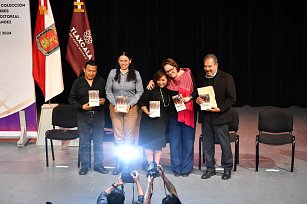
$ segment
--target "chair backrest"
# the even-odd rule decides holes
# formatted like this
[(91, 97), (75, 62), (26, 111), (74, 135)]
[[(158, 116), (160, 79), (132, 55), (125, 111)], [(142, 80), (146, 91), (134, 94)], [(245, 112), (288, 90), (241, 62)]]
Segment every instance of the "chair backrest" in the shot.
[(276, 133), (287, 132), (292, 132), (293, 130), (293, 114), (290, 112), (282, 108), (274, 108), (270, 109), (264, 109), (259, 112), (258, 130), (261, 131)]
[(231, 108), (230, 111), (232, 115), (232, 120), (229, 124), (229, 131), (233, 131), (237, 132), (239, 127), (239, 115), (237, 110), (233, 108)]
[(72, 105), (66, 104), (60, 104), (54, 108), (52, 112), (52, 125), (66, 128), (72, 128), (77, 127), (77, 118), (78, 110), (74, 109), (73, 109)]

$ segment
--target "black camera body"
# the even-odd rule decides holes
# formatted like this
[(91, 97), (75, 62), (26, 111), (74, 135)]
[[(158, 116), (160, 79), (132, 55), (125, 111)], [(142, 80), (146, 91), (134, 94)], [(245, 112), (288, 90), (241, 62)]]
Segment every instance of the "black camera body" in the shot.
[(134, 173), (136, 172), (129, 169), (123, 169), (121, 174), (121, 178), (123, 182), (128, 183), (133, 183), (135, 182), (131, 174), (132, 173), (133, 175), (137, 175)]
[(159, 172), (158, 170), (157, 163), (153, 161), (151, 163), (150, 161), (148, 168), (147, 175), (153, 178), (155, 178), (159, 176)]

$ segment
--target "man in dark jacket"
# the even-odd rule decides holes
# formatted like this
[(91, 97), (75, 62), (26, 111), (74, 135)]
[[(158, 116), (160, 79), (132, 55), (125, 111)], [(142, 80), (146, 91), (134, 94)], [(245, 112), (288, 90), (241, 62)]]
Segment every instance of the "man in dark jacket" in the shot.
[[(216, 174), (215, 169), (215, 161), (214, 157), (215, 151), (215, 140), (219, 141), (221, 147), (222, 153), (221, 163), (224, 168), (224, 173), (221, 179), (226, 180), (231, 178), (231, 172), (233, 165), (233, 160), (229, 136), (228, 123), (232, 120), (232, 116), (229, 110), (234, 104), (236, 100), (236, 93), (235, 84), (232, 75), (229, 74), (218, 69), (218, 62), (217, 57), (213, 54), (209, 54), (204, 57), (204, 68), (205, 74), (199, 82), (198, 87), (212, 86), (215, 94), (215, 98), (217, 106), (207, 110), (200, 111), (199, 121), (202, 125), (203, 143), (206, 167), (207, 168), (201, 179), (207, 179)], [(199, 105), (204, 102), (199, 96), (196, 101)]]
[[(103, 142), (105, 122), (104, 110), (105, 98), (105, 88), (106, 82), (101, 76), (96, 76), (97, 72), (97, 66), (95, 60), (89, 60), (85, 65), (83, 69), (84, 75), (75, 80), (72, 86), (69, 98), (69, 103), (72, 104), (75, 109), (79, 110), (78, 117), (78, 130), (80, 139), (79, 152), (81, 164), (81, 168), (79, 171), (79, 175), (87, 175), (90, 165), (90, 161), (91, 155), (90, 151), (91, 147), (91, 140), (93, 140), (94, 148), (94, 171), (104, 174), (108, 174), (108, 170), (104, 168), (103, 163)], [(96, 104), (91, 104), (89, 98), (93, 95), (97, 95), (96, 100), (97, 98)]]

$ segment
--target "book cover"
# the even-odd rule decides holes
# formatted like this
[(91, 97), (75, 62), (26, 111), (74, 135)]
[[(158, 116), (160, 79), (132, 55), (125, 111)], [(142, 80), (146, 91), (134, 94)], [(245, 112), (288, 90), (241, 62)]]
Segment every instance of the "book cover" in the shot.
[(90, 90), (88, 91), (89, 97), (89, 106), (97, 106), (101, 105), (99, 103), (99, 90)]
[(127, 112), (127, 107), (128, 105), (126, 96), (117, 96), (116, 99), (116, 107), (118, 112), (128, 113)]
[(215, 94), (214, 90), (212, 86), (205, 86), (207, 87), (202, 87), (197, 89), (199, 97), (202, 98), (203, 102), (204, 103), (200, 104), (201, 110), (207, 110), (212, 108), (216, 108), (217, 106), (216, 100), (215, 98)]
[(203, 101), (201, 105), (200, 103), (201, 110), (207, 110), (212, 108), (210, 101), (210, 95), (208, 94), (200, 94), (199, 96)]
[(160, 101), (149, 101), (149, 110), (150, 114), (149, 116), (153, 118), (160, 117)]
[(177, 111), (178, 112), (184, 110), (186, 110), (186, 107), (183, 100), (182, 99), (182, 95), (180, 94), (178, 95), (172, 96), (173, 101), (176, 109)]

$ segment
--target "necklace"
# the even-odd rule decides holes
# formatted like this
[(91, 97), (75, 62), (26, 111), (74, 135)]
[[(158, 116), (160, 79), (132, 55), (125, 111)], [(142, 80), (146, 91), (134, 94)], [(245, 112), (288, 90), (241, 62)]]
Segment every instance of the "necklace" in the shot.
[(160, 87), (160, 92), (163, 103), (164, 107), (168, 107), (170, 103), (170, 98), (168, 95), (168, 103), (166, 106), (164, 99), (161, 89)]

